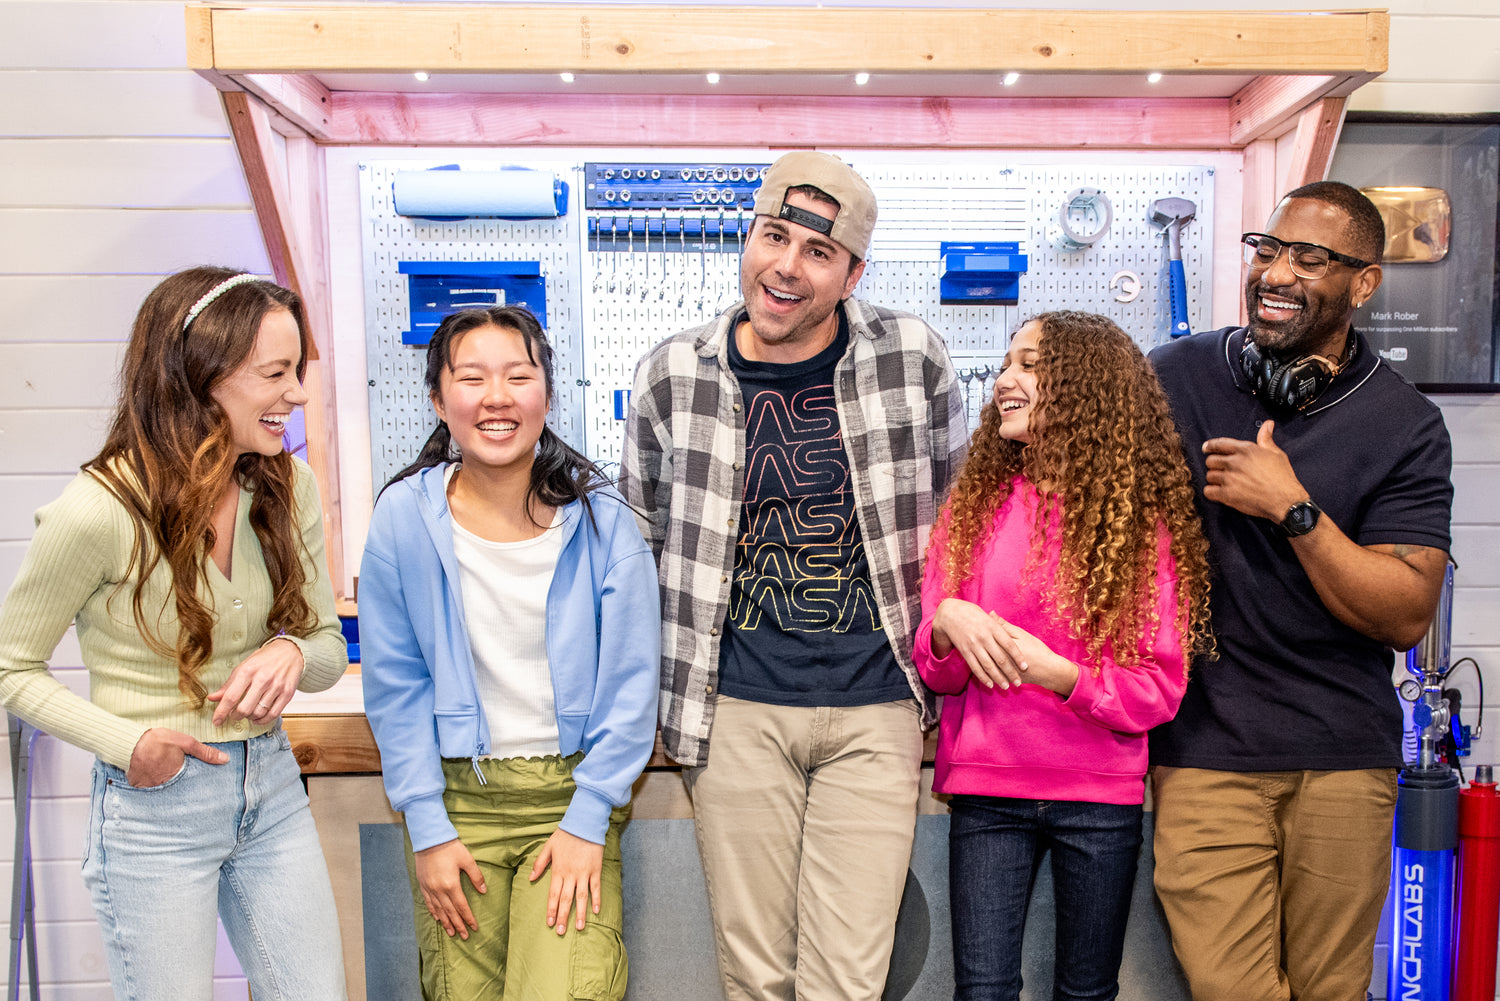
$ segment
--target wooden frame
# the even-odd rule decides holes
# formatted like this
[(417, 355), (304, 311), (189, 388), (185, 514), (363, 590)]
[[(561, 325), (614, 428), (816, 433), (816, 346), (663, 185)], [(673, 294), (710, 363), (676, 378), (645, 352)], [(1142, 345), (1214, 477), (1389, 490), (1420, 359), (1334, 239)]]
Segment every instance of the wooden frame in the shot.
[[(889, 148), (1208, 149), (1244, 151), (1244, 228), (1259, 227), (1282, 189), (1325, 176), (1349, 92), (1386, 70), (1390, 16), (1382, 10), (1285, 12), (1103, 11), (683, 6), (685, 7), (397, 3), (337, 5), (189, 4), (185, 11), (189, 65), (220, 89), (276, 276), (306, 300), (319, 359), (309, 368), (309, 457), (323, 490), (331, 574), (339, 592), (344, 584), (328, 286), (322, 148), (327, 145), (560, 146), (612, 145)], [(847, 97), (696, 95), (671, 90), (707, 71), (754, 74), (987, 74), (1166, 74), (1164, 96), (1155, 98)], [(664, 74), (685, 81), (658, 94), (597, 96), (481, 93), (396, 93), (362, 89), (331, 90), (317, 75), (415, 72), (468, 74)], [(1172, 77), (1253, 79), (1217, 97), (1173, 97)]]

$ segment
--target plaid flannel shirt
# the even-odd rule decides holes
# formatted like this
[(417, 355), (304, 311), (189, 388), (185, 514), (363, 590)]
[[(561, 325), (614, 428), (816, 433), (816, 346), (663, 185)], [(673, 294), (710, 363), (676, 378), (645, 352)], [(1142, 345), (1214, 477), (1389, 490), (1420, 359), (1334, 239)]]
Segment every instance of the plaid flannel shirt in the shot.
[[(744, 305), (738, 303), (711, 323), (679, 333), (654, 347), (637, 365), (619, 482), (657, 559), (663, 606), (660, 724), (667, 753), (684, 765), (702, 765), (707, 759), (722, 636), (730, 600), (732, 571), (744, 490), (745, 416), (740, 388), (728, 365), (728, 339)], [(967, 446), (966, 406), (942, 337), (918, 317), (850, 299), (842, 304), (850, 325), (850, 347), (835, 369), (834, 393), (858, 516), (880, 614), (898, 661), (922, 707), (922, 727), (936, 723), (936, 699), (921, 683), (912, 660), (913, 635), (920, 620), (920, 584), (924, 551), (941, 497)]]

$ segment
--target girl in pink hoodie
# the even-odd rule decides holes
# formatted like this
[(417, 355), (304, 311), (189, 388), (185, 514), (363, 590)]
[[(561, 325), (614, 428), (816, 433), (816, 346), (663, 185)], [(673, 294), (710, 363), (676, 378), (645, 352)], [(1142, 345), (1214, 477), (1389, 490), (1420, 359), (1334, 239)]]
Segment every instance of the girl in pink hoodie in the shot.
[(1019, 998), (1023, 921), (1043, 853), (1051, 852), (1057, 927), (1054, 999), (1114, 999), (1140, 844), (1148, 729), (1173, 717), (1182, 696), (1190, 657), (1211, 645), (1207, 627), (1208, 568), (1190, 477), (1165, 398), (1147, 361), (1128, 336), (1104, 316), (1051, 311), (1026, 322), (1017, 332), (938, 524), (928, 556), (914, 659), (926, 684), (944, 696), (934, 789), (952, 796), (949, 866), (957, 1001)]

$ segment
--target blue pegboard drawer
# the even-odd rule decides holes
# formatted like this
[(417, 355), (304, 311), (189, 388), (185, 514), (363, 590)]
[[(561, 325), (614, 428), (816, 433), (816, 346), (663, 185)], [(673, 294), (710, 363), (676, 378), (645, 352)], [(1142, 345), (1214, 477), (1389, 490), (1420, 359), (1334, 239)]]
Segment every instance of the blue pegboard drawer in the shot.
[(969, 243), (941, 242), (939, 247), (943, 269), (940, 282), (940, 303), (946, 305), (1016, 305), (1019, 297), (1019, 278), (1029, 267), (1028, 256), (1020, 253), (1018, 242), (991, 242)]
[(348, 658), (351, 663), (358, 663), (360, 659), (360, 648), (357, 616), (340, 616), (341, 631), (345, 639), (348, 651)]
[(411, 326), (401, 334), (402, 344), (424, 346), (445, 316), (460, 310), (508, 305), (525, 307), (535, 315), (543, 327), (547, 327), (544, 279), (539, 261), (399, 261), (398, 272), (407, 275)]

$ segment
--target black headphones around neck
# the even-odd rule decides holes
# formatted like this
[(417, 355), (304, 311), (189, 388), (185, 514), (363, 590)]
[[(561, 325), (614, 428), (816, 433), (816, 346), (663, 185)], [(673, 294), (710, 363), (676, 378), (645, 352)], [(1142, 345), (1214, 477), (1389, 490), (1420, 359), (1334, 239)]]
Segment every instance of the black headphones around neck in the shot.
[(1240, 367), (1253, 392), (1269, 409), (1290, 413), (1302, 411), (1316, 401), (1342, 369), (1352, 360), (1354, 337), (1350, 336), (1342, 359), (1336, 364), (1319, 355), (1285, 356), (1271, 349), (1260, 349), (1247, 332), (1240, 356)]

